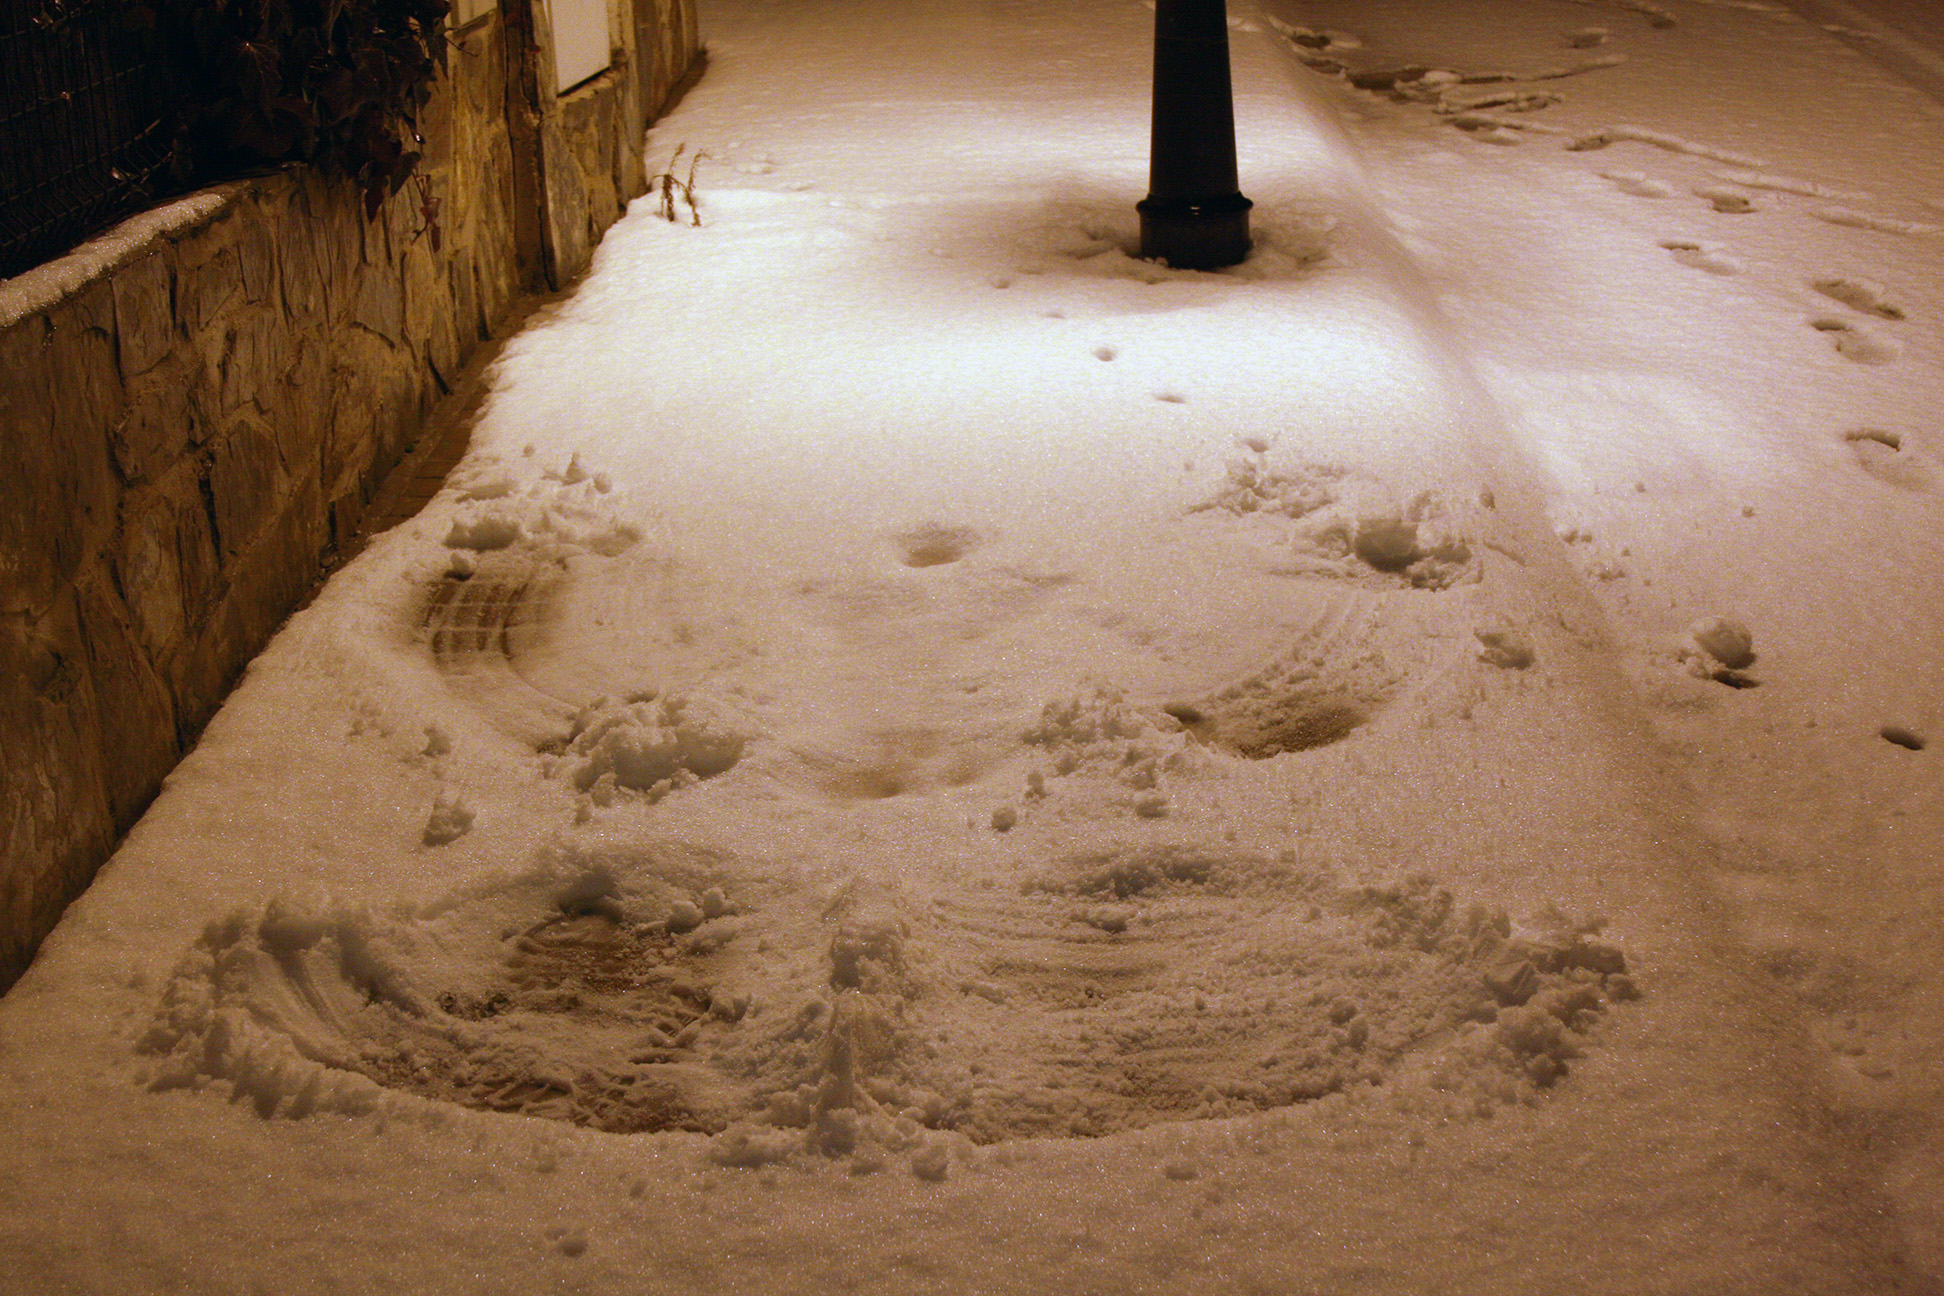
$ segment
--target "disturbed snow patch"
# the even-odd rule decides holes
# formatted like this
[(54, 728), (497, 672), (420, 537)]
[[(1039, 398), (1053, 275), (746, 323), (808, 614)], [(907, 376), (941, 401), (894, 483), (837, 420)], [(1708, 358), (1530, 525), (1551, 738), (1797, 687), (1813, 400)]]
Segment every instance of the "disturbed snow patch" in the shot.
[[(1118, 689), (1098, 688), (1089, 693), (1046, 703), (1037, 721), (1021, 735), (1027, 745), (1046, 753), (1046, 763), (1028, 772), (1022, 803), (1028, 816), (1049, 800), (1060, 801), (1060, 784), (1070, 780), (1078, 787), (1077, 800), (1085, 805), (1132, 812), (1140, 818), (1159, 819), (1171, 814), (1170, 777), (1194, 772), (1201, 765), (1194, 744), (1177, 722), (1163, 714), (1134, 705)], [(994, 828), (1011, 829), (1022, 813), (1008, 806), (995, 818)]]
[(1289, 524), (1280, 537), (1293, 555), (1288, 567), (1292, 574), (1312, 573), (1365, 578), (1384, 584), (1437, 590), (1478, 579), (1480, 571), (1471, 540), (1459, 533), (1440, 494), (1428, 489), (1402, 501), (1381, 481), (1337, 466), (1312, 464), (1271, 467), (1265, 442), (1250, 442), (1247, 455), (1230, 459), (1223, 479), (1208, 498), (1191, 506), (1189, 513), (1224, 513), (1243, 519), (1286, 519)]
[(1165, 710), (1204, 742), (1253, 760), (1332, 745), (1347, 738), (1377, 715), (1401, 683), (1379, 652), (1368, 650), (1346, 654), (1339, 643), (1305, 643), (1275, 663), (1207, 698), (1169, 704)]
[(1029, 228), (1029, 255), (1019, 268), (1024, 274), (1079, 273), (1092, 277), (1127, 279), (1149, 284), (1208, 281), (1214, 276), (1232, 280), (1273, 281), (1301, 276), (1327, 261), (1330, 236), (1336, 225), (1335, 218), (1321, 213), (1289, 211), (1267, 213), (1254, 222), (1250, 254), (1242, 263), (1216, 272), (1176, 269), (1160, 261), (1140, 259), (1137, 223), (1123, 208), (1063, 201), (1050, 203), (1041, 219)]
[(728, 1164), (754, 1164), (804, 1153), (850, 1156), (875, 1169), (883, 1149), (913, 1149), (934, 1129), (981, 1144), (1036, 1137), (1097, 1137), (1166, 1122), (1242, 1115), (1301, 1104), (1415, 1069), (1434, 1103), (1456, 1118), (1527, 1100), (1559, 1080), (1610, 1003), (1635, 996), (1622, 953), (1586, 924), (1546, 924), (1537, 935), (1516, 934), (1502, 913), (1458, 909), (1450, 892), (1421, 877), (1379, 887), (1353, 886), (1280, 860), (1183, 844), (1148, 844), (1080, 853), (1028, 871), (1016, 888), (965, 889), (933, 896), (927, 906), (865, 886), (830, 909), (829, 1001), (796, 1012), (795, 1084), (771, 1089), (759, 1114), (724, 1133), (715, 1156)]
[(154, 1090), (218, 1083), (266, 1117), (375, 1110), (390, 1093), (628, 1133), (685, 1130), (720, 1134), (711, 1153), (722, 1164), (751, 1165), (798, 1156), (846, 1156), (863, 1173), (901, 1159), (924, 1178), (948, 1173), (948, 1143), (1101, 1135), (1172, 1121), (1243, 1115), (1406, 1079), (1439, 1114), (1457, 1119), (1532, 1100), (1563, 1077), (1611, 1006), (1636, 996), (1622, 949), (1599, 936), (1599, 925), (1545, 914), (1523, 927), (1420, 876), (1371, 886), (1283, 856), (1152, 839), (1022, 862), (1012, 885), (948, 885), (923, 898), (859, 877), (834, 891), (680, 843), (549, 847), (526, 872), (467, 888), (429, 905), (380, 910), (277, 901), (212, 922), (178, 967), (140, 1045)]
[(1740, 689), (1757, 687), (1760, 681), (1747, 672), (1757, 659), (1752, 631), (1740, 619), (1727, 616), (1713, 616), (1696, 621), (1689, 628), (1688, 641), (1675, 650), (1677, 658), (1686, 663), (1689, 674)]
[(388, 1089), (476, 1108), (543, 1116), (620, 1132), (722, 1128), (736, 1107), (691, 1060), (698, 1039), (731, 1026), (749, 1009), (749, 994), (724, 982), (733, 973), (720, 953), (736, 937), (739, 909), (694, 859), (636, 856), (626, 862), (554, 851), (526, 874), (411, 913), (279, 901), (212, 922), (178, 968), (139, 1050), (158, 1058), (148, 1083), (157, 1090), (221, 1080), (265, 1116), (373, 1110)]

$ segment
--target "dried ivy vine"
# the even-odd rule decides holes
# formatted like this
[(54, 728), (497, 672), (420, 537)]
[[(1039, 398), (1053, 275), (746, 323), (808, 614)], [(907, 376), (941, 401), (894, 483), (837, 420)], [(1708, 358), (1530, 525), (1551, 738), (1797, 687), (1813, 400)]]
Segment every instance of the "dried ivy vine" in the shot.
[[(445, 21), (450, 0), (132, 0), (129, 20), (150, 25), (163, 46), (182, 97), (174, 125), (172, 169), (183, 183), (203, 183), (266, 165), (297, 161), (315, 164), (351, 179), (359, 187), (368, 220), (413, 178), (422, 156), (420, 117), (446, 61)], [(421, 183), (421, 214), (437, 244), (436, 203)]]

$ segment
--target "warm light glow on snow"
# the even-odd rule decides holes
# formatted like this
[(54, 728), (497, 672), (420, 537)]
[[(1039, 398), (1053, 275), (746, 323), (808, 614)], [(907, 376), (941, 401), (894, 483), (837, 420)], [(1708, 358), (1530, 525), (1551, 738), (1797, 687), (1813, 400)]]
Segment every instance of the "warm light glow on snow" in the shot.
[(1223, 274), (1179, 273), (1130, 257), (1146, 144), (1147, 8), (1127, 1), (708, 2), (709, 75), (647, 139), (650, 162), (700, 149), (698, 227), (636, 204), (571, 297), (506, 349), (467, 458), (434, 503), (340, 572), (275, 642), (0, 1014), (0, 1252), (51, 1290), (1164, 1291), (1901, 1291), (1944, 1275), (1939, 730), (1944, 730), (1938, 248), (1944, 111), (1787, 6), (1732, 0), (1305, 0), (1234, 15), (1239, 127), (1258, 250)]

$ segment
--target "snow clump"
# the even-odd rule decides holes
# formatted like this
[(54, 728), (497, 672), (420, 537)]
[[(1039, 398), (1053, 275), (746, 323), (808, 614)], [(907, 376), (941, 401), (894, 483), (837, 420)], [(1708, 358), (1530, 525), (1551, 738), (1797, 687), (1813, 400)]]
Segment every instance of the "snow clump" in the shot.
[(422, 833), (422, 842), (427, 847), (448, 845), (472, 830), (475, 820), (475, 812), (458, 795), (441, 792), (436, 797)]
[(647, 690), (616, 700), (602, 696), (577, 712), (565, 744), (566, 755), (575, 762), (571, 778), (577, 791), (594, 794), (597, 802), (605, 804), (618, 789), (644, 794), (654, 801), (676, 789), (730, 770), (741, 758), (748, 738), (697, 700)]
[(504, 549), (521, 539), (522, 528), (518, 520), (496, 513), (487, 513), (473, 518), (455, 518), (444, 543), (448, 548), (480, 552)]
[(1696, 646), (1721, 665), (1731, 670), (1742, 670), (1755, 661), (1752, 633), (1746, 624), (1736, 618), (1716, 616), (1695, 622), (1690, 628), (1690, 634)]
[[(1169, 776), (1197, 771), (1196, 744), (1185, 724), (1171, 714), (1166, 721), (1129, 703), (1118, 689), (1098, 688), (1092, 694), (1047, 702), (1037, 723), (1020, 735), (1026, 744), (1047, 750), (1052, 764), (1028, 773), (1024, 801), (1029, 806), (1049, 796), (1047, 777), (1077, 777), (1082, 783), (1105, 791), (1110, 803), (1129, 808), (1140, 818), (1163, 819), (1170, 813)], [(1009, 805), (1010, 815), (994, 815), (993, 828), (1007, 832), (1021, 821), (1021, 812)]]
[(1536, 655), (1530, 640), (1523, 632), (1508, 624), (1498, 623), (1475, 628), (1473, 634), (1479, 644), (1478, 659), (1497, 668), (1523, 670), (1533, 665)]
[(1372, 571), (1403, 580), (1414, 588), (1443, 589), (1478, 575), (1471, 544), (1452, 530), (1445, 506), (1435, 491), (1424, 491), (1402, 502), (1382, 483), (1329, 464), (1300, 464), (1285, 468), (1269, 465), (1266, 442), (1247, 442), (1251, 455), (1230, 460), (1223, 479), (1208, 498), (1189, 507), (1188, 513), (1223, 512), (1239, 518), (1286, 518), (1296, 523), (1288, 538), (1304, 565), (1347, 577)]

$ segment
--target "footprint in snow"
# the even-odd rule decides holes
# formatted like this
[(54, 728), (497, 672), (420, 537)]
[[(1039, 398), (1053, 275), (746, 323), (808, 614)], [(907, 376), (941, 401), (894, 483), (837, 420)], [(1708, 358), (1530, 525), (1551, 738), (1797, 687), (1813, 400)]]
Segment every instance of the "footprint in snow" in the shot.
[(1657, 199), (1671, 197), (1674, 191), (1671, 186), (1637, 171), (1612, 171), (1600, 173), (1602, 177), (1615, 185), (1622, 193), (1635, 197)]
[(1906, 450), (1899, 434), (1881, 429), (1865, 428), (1845, 433), (1845, 439), (1858, 466), (1875, 478), (1899, 489), (1922, 493), (1938, 489), (1938, 474), (1926, 460)]
[(956, 562), (977, 548), (983, 538), (974, 528), (946, 526), (932, 523), (912, 528), (891, 537), (905, 567), (920, 568), (938, 566)]
[(1833, 275), (1810, 280), (1810, 286), (1823, 295), (1861, 312), (1893, 320), (1905, 319), (1904, 311), (1887, 300), (1884, 286), (1869, 279)]
[(1715, 211), (1726, 214), (1748, 214), (1761, 210), (1761, 206), (1749, 195), (1728, 187), (1718, 186), (1703, 186), (1693, 189), (1695, 195), (1708, 201)]
[(1674, 259), (1682, 265), (1719, 275), (1731, 275), (1741, 273), (1745, 268), (1743, 263), (1716, 245), (1684, 240), (1663, 240), (1659, 245), (1674, 254)]
[(1810, 326), (1819, 331), (1834, 335), (1837, 352), (1846, 358), (1859, 364), (1878, 365), (1891, 363), (1902, 355), (1902, 344), (1895, 339), (1834, 317), (1818, 317), (1810, 321)]
[(1896, 724), (1886, 724), (1879, 730), (1879, 736), (1888, 742), (1912, 751), (1923, 751), (1927, 745), (1926, 739), (1913, 728)]

